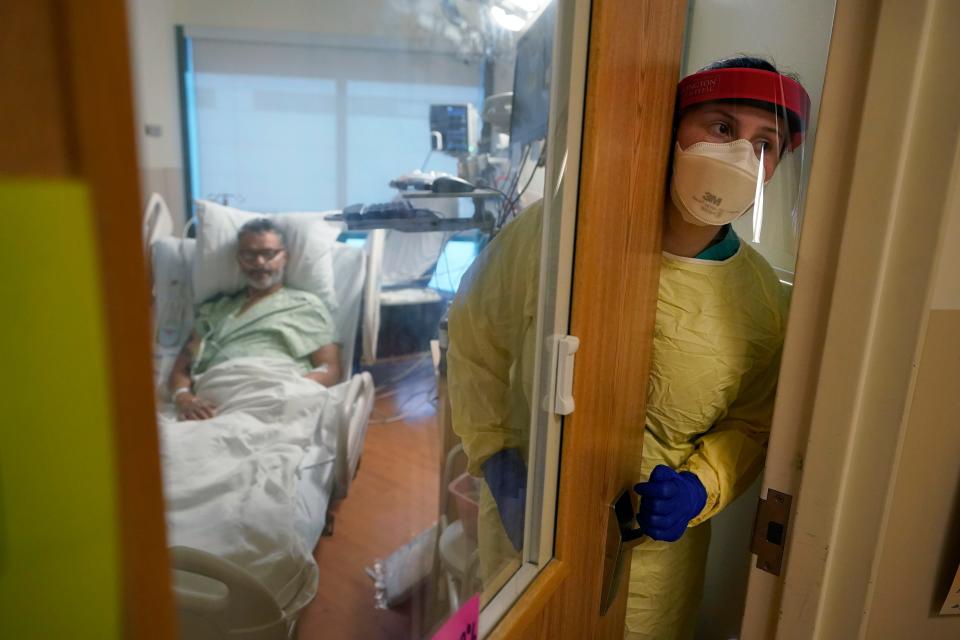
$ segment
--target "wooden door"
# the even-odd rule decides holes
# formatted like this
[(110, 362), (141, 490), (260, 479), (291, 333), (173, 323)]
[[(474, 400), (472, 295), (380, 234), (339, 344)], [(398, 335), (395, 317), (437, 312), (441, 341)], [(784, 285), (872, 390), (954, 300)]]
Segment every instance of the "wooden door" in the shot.
[[(605, 616), (600, 614), (601, 586), (610, 503), (638, 477), (645, 394), (641, 392), (648, 372), (657, 290), (664, 188), (686, 4), (645, 1), (593, 2), (589, 17), (589, 44), (583, 117), (576, 227), (569, 333), (580, 339), (573, 385), (576, 410), (564, 420), (553, 558), (492, 631), (494, 638), (619, 638), (623, 636), (626, 580), (619, 585), (617, 598)], [(581, 126), (570, 109), (574, 128)]]
[[(586, 96), (570, 126), (582, 132), (581, 163), (565, 169), (575, 175), (577, 216), (569, 333), (581, 339), (573, 388), (578, 408), (564, 422), (553, 558), (493, 630), (492, 638), (615, 638), (622, 637), (626, 582), (620, 583), (616, 600), (606, 615), (600, 615), (601, 583), (610, 502), (637, 477), (644, 406), (643, 386), (648, 370), (657, 289), (661, 214), (686, 3), (651, 0), (617, 0), (575, 4), (582, 17), (578, 28), (589, 29), (589, 50), (584, 58)], [(5, 25), (17, 25), (3, 52), (3, 74), (8, 85), (24, 88), (4, 102), (2, 165), (6, 174), (80, 182), (89, 194), (104, 311), (106, 365), (117, 496), (119, 608), (125, 638), (173, 638), (175, 628), (169, 583), (151, 377), (147, 279), (139, 234), (139, 204), (124, 3), (120, 0), (98, 0), (84, 3), (20, 3), (4, 8)]]
[[(50, 1), (3, 3), (0, 16), (7, 32), (0, 50), (0, 77), (7, 88), (0, 102), (0, 170), (5, 220), (18, 220), (6, 255), (22, 255), (17, 280), (32, 295), (17, 298), (17, 313), (27, 322), (18, 336), (4, 330), (9, 346), (27, 345), (31, 357), (47, 358), (41, 368), (6, 360), (3, 387), (15, 417), (21, 400), (35, 398), (37, 389), (49, 390), (24, 410), (24, 422), (2, 426), (7, 442), (4, 474), (15, 472), (20, 456), (29, 456), (33, 470), (30, 482), (6, 484), (0, 503), (0, 574), (10, 579), (21, 562), (30, 565), (29, 580), (11, 586), (21, 607), (0, 614), (0, 636), (7, 628), (14, 637), (171, 638), (175, 635), (167, 558), (151, 374), (149, 292), (140, 232), (140, 206), (124, 1), (101, 0), (79, 3)], [(27, 525), (39, 528), (32, 545), (15, 547), (16, 539)], [(34, 500), (29, 523), (15, 505)], [(26, 448), (31, 438), (44, 443), (45, 449)], [(62, 345), (58, 353), (48, 353), (51, 344)], [(61, 324), (46, 326), (54, 313)]]

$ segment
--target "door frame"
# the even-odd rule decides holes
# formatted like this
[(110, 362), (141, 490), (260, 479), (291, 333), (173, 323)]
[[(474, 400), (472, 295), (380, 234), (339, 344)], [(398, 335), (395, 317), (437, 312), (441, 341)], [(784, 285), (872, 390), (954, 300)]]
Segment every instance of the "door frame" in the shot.
[(781, 579), (752, 568), (743, 623), (742, 638), (860, 638), (870, 605), (871, 579), (882, 542), (910, 389), (916, 369), (937, 248), (960, 137), (960, 86), (941, 79), (956, 77), (950, 62), (960, 57), (960, 44), (947, 26), (960, 23), (960, 7), (949, 1), (838, 0), (814, 156), (794, 293), (764, 486), (795, 495), (795, 506), (786, 542), (785, 570)]
[[(777, 394), (760, 497), (771, 489), (793, 496), (795, 514), (804, 468), (803, 461), (811, 426), (811, 415), (824, 354), (823, 346), (833, 298), (852, 171), (855, 161), (860, 119), (867, 81), (864, 71), (869, 61), (879, 2), (875, 0), (837, 0), (819, 112), (817, 142), (814, 148), (801, 237)], [(784, 579), (759, 569), (752, 560), (741, 627), (742, 638), (764, 640), (775, 635)], [(786, 575), (796, 521), (791, 513), (785, 548), (782, 576)]]
[(126, 7), (122, 0), (92, 0), (81, 3), (53, 3), (59, 11), (67, 53), (63, 59), (69, 89), (65, 99), (72, 114), (79, 176), (89, 185), (96, 221), (109, 343), (108, 357), (116, 448), (115, 452), (120, 529), (123, 621), (126, 638), (168, 638), (177, 636), (167, 546), (153, 380), (151, 299), (147, 262), (141, 236), (142, 203), (137, 156)]
[(107, 346), (106, 358), (114, 445), (117, 515), (119, 527), (119, 576), (123, 632), (127, 638), (173, 638), (176, 634), (168, 561), (152, 375), (150, 299), (146, 260), (141, 239), (142, 201), (140, 197), (126, 11), (124, 0), (91, 0), (81, 3), (46, 0), (10, 4), (2, 11), (8, 25), (15, 25), (0, 71), (10, 90), (4, 109), (2, 169), (4, 174), (54, 181), (74, 180), (82, 184), (89, 192), (98, 254)]
[[(636, 391), (648, 374), (659, 272), (661, 215), (687, 2), (620, 0), (592, 3), (570, 326), (581, 342), (573, 385), (578, 409), (564, 421), (554, 557), (493, 632), (492, 637), (545, 638), (622, 637), (626, 582), (606, 617), (599, 614), (608, 504), (638, 476), (645, 394)], [(77, 176), (89, 185), (97, 215), (106, 315), (111, 339), (109, 357), (116, 436), (125, 636), (133, 638), (168, 638), (176, 635), (167, 556), (150, 360), (149, 288), (137, 214), (140, 206), (125, 5), (121, 0), (93, 0), (82, 5), (48, 3), (58, 54), (55, 67), (41, 70), (57, 86), (66, 133), (62, 146), (51, 150), (56, 174)], [(622, 273), (638, 274), (632, 288), (621, 287)]]
[[(660, 237), (675, 99), (686, 14), (686, 2), (666, 3), (653, 0), (619, 0), (592, 3), (590, 22), (574, 257), (570, 333), (580, 339), (573, 385), (576, 409), (563, 423), (553, 558), (491, 632), (490, 638), (622, 638), (624, 625), (626, 581), (620, 583), (615, 602), (605, 616), (600, 615), (601, 586), (609, 504), (638, 477), (646, 394), (638, 391), (649, 370), (659, 277)], [(622, 286), (623, 273), (631, 274), (631, 288)]]

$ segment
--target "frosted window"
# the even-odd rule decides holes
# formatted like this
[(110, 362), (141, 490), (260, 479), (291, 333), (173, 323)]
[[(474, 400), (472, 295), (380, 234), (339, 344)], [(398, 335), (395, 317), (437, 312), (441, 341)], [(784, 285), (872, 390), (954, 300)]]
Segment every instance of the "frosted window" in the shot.
[(254, 210), (330, 209), (335, 207), (337, 159), (332, 151), (336, 148), (336, 85), (335, 81), (306, 78), (238, 74), (196, 73), (197, 157), (199, 180), (196, 191), (200, 197), (210, 197), (216, 194), (232, 194), (243, 207)]
[[(197, 37), (190, 40), (190, 62), (186, 79), (192, 189), (194, 198), (227, 198), (230, 204), (257, 211), (337, 209), (352, 203), (388, 202), (396, 193), (388, 184), (389, 180), (422, 167), (429, 154), (429, 104), (470, 102), (480, 108), (483, 97), (480, 66), (467, 64), (448, 54), (297, 44), (273, 44)], [(431, 155), (425, 169), (456, 173), (456, 159), (437, 153)]]

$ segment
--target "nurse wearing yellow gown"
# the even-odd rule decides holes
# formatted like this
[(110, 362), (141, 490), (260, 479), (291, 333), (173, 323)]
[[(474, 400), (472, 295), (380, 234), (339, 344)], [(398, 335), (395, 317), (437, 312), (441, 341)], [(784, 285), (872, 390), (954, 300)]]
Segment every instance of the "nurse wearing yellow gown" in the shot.
[[(664, 214), (663, 249), (641, 465), (639, 523), (649, 538), (634, 550), (628, 597), (625, 638), (670, 640), (692, 637), (702, 589), (710, 533), (709, 521), (754, 482), (762, 468), (772, 412), (786, 317), (786, 294), (772, 269), (757, 252), (737, 237), (729, 223), (750, 209), (785, 153), (801, 145), (810, 101), (800, 84), (755, 57), (720, 61), (683, 80), (679, 86), (673, 171)], [(450, 313), (449, 385), (455, 431), (462, 439), (472, 473), (483, 478), (479, 534), (481, 575), (486, 582), (519, 553), (522, 539), (534, 340), (538, 285), (542, 206), (539, 202), (523, 213), (491, 242), (466, 275)]]

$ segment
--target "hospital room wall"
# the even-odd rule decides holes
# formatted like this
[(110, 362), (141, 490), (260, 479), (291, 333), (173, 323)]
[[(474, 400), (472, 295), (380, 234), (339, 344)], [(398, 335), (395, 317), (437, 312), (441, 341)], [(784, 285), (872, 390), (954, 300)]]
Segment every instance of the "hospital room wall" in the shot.
[[(960, 287), (960, 151), (956, 119), (938, 133), (952, 148), (953, 159), (939, 229), (934, 231), (937, 247), (924, 243), (932, 255), (929, 277), (915, 278), (890, 265), (894, 278), (926, 298), (916, 332), (903, 331), (903, 342), (918, 343), (911, 358), (907, 383), (899, 386), (903, 372), (874, 365), (877, 377), (894, 381), (890, 388), (876, 389), (876, 384), (862, 383), (862, 406), (883, 406), (886, 402), (904, 407), (891, 417), (897, 429), (888, 435), (887, 426), (867, 415), (868, 426), (841, 462), (847, 475), (840, 483), (819, 464), (806, 464), (805, 484), (813, 469), (817, 502), (824, 503), (823, 488), (840, 485), (842, 493), (859, 493), (837, 508), (823, 571), (793, 579), (794, 598), (779, 611), (790, 632), (784, 637), (801, 637), (811, 633), (820, 638), (921, 638), (928, 640), (960, 638), (960, 615), (938, 615), (960, 565), (960, 437), (957, 418), (960, 413)], [(798, 518), (796, 527), (819, 553), (823, 539)], [(841, 449), (834, 440), (809, 451), (808, 460), (822, 459), (825, 448)], [(921, 189), (937, 193), (939, 182), (924, 180)], [(947, 109), (954, 110), (960, 95), (955, 89)], [(820, 511), (806, 508), (817, 521), (825, 519)], [(882, 348), (886, 353), (896, 347), (884, 339)], [(904, 246), (896, 246), (892, 254), (906, 253)], [(925, 166), (922, 173), (939, 173)], [(917, 217), (909, 204), (911, 222)], [(836, 433), (835, 421), (827, 428)], [(804, 562), (810, 556), (801, 548)], [(791, 554), (801, 555), (795, 545)]]
[(153, 192), (160, 193), (164, 198), (178, 227), (185, 220), (183, 166), (181, 143), (181, 123), (179, 109), (176, 47), (172, 16), (172, 2), (168, 0), (127, 0), (127, 7), (136, 127), (135, 131), (140, 167), (142, 206)]
[(0, 63), (0, 82), (16, 89), (4, 95), (1, 130), (0, 213), (6, 219), (4, 265), (9, 276), (1, 287), (4, 299), (18, 301), (5, 312), (0, 351), (11, 364), (2, 378), (5, 406), (0, 459), (0, 638), (171, 638), (174, 634), (164, 527), (149, 349), (149, 293), (138, 220), (128, 214), (137, 207), (138, 194), (124, 0), (90, 0), (81, 4), (40, 0), (0, 4), (0, 22), (7, 27)]
[[(869, 58), (849, 66), (865, 78), (862, 108), (858, 106), (857, 151), (849, 173), (843, 174), (850, 191), (841, 191), (844, 220), (829, 319), (803, 463), (803, 477), (792, 517), (784, 596), (777, 611), (783, 638), (960, 638), (960, 617), (937, 615), (960, 563), (960, 434), (957, 417), (960, 412), (960, 251), (960, 86), (953, 71), (960, 49), (954, 26), (960, 22), (960, 5), (952, 0), (924, 0), (879, 2), (869, 38)], [(830, 118), (830, 130), (836, 135), (836, 119)]]
[(960, 637), (960, 615), (946, 616), (937, 615), (960, 564), (960, 432), (958, 418), (960, 410), (960, 284), (960, 148), (953, 166), (952, 187), (940, 236), (940, 252), (934, 272), (925, 326), (921, 330), (921, 345), (915, 358), (914, 375), (901, 428), (899, 451), (891, 473), (892, 479), (887, 495), (886, 526), (877, 552), (871, 581), (874, 586), (866, 604), (862, 629), (866, 638), (913, 637), (934, 640)]

